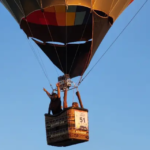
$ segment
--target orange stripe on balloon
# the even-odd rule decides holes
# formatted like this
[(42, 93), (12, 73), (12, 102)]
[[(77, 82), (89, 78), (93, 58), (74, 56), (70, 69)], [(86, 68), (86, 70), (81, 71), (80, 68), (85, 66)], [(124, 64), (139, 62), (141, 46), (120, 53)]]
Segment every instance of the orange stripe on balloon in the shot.
[(64, 12), (62, 13), (56, 13), (56, 18), (58, 26), (66, 26), (66, 13)]

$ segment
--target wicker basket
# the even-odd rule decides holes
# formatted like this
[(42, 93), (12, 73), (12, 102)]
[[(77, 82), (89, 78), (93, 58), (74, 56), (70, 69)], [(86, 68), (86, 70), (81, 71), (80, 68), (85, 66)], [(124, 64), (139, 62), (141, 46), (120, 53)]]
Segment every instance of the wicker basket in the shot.
[(45, 114), (45, 123), (46, 127), (47, 143), (48, 145), (57, 146), (69, 146), (71, 145), (80, 143), (85, 142), (89, 140), (89, 136), (88, 119), (88, 111), (87, 109), (75, 108), (71, 107), (64, 110), (59, 114), (54, 116)]

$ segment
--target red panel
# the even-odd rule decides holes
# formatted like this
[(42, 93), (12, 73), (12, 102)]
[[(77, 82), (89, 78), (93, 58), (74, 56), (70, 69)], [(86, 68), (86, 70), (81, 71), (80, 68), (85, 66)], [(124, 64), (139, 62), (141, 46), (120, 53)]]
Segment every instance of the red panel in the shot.
[(47, 21), (46, 21), (48, 25), (53, 25), (57, 26), (57, 23), (56, 16), (55, 12), (44, 12), (44, 19), (45, 21), (45, 17)]
[(53, 25), (57, 26), (57, 24), (55, 12), (43, 12), (40, 10), (35, 12), (34, 12), (27, 16), (27, 21), (31, 23), (42, 25)]

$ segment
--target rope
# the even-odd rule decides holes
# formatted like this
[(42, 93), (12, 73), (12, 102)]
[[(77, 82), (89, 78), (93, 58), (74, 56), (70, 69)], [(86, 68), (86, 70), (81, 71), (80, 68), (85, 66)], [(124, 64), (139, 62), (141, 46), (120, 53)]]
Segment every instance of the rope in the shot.
[(66, 48), (66, 74), (67, 72), (67, 10), (68, 8), (66, 0), (65, 0), (66, 8), (65, 6), (66, 12), (66, 44), (65, 42)]
[(73, 95), (72, 104), (74, 102), (75, 90), (73, 88)]
[[(53, 38), (50, 30), (47, 22), (46, 17), (43, 11), (43, 14), (45, 21), (46, 22), (48, 31), (50, 36), (53, 42)], [(63, 72), (64, 72), (60, 59), (56, 48), (54, 43), (54, 46), (56, 53), (57, 56), (61, 67)]]
[[(51, 83), (50, 80), (47, 75), (45, 71), (42, 66), (42, 65), (39, 60), (34, 48), (31, 43), (30, 40), (27, 40), (29, 43), (31, 49), (38, 61), (38, 62), (42, 69), (44, 73), (44, 74), (48, 81), (51, 87), (52, 87)], [(54, 88), (52, 88), (52, 89), (53, 89)]]
[[(45, 68), (41, 57), (40, 57), (41, 61), (41, 63), (36, 53), (34, 48), (31, 43), (30, 40), (28, 40), (29, 44), (30, 47), (35, 56), (35, 57), (37, 60), (42, 69), (44, 74), (48, 81), (52, 89), (53, 89), (52, 85), (51, 84), (50, 79), (49, 79)], [(25, 17), (25, 14), (21, 3), (20, 0), (19, 1), (22, 8), (19, 7), (19, 6), (16, 2), (15, 0), (14, 1), (16, 5), (17, 5), (20, 10), (22, 9), (22, 11)], [(30, 31), (30, 32), (32, 36), (33, 37), (34, 37), (30, 27), (26, 19), (26, 22)], [(40, 56), (40, 54), (38, 55)], [(38, 52), (39, 52), (39, 51), (38, 50)]]
[[(36, 0), (38, 4), (41, 8), (42, 10), (43, 5), (42, 4), (42, 0), (38, 1), (39, 0)], [(57, 74), (59, 77), (59, 74), (56, 67), (54, 67)], [(45, 19), (46, 25), (47, 23), (46, 18), (43, 12), (43, 15)], [(52, 38), (51, 33), (50, 31), (50, 34), (51, 38)], [(49, 28), (47, 24), (48, 30), (49, 32)], [(55, 44), (54, 46), (55, 50), (56, 50)], [(52, 39), (52, 40), (53, 40), (54, 39)]]
[[(72, 68), (76, 57), (78, 51), (80, 46), (80, 43), (77, 48), (76, 53), (74, 57), (73, 61), (71, 65), (71, 67), (69, 71), (69, 75), (70, 73)], [(90, 12), (89, 15), (85, 25), (84, 29), (82, 33), (81, 38), (82, 39), (84, 33), (89, 19), (90, 17)]]

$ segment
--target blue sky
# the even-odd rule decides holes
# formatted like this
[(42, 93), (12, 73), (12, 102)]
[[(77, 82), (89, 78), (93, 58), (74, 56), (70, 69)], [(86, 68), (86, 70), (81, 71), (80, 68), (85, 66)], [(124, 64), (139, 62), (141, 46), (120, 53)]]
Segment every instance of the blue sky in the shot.
[[(79, 88), (83, 102), (85, 108), (89, 108), (90, 142), (60, 149), (69, 149), (104, 150), (143, 150), (150, 150), (150, 90), (150, 72), (149, 68), (150, 62), (150, 21), (149, 17), (150, 11), (150, 1), (148, 1), (146, 5), (131, 23), (110, 50), (84, 81)], [(46, 145), (46, 141), (44, 115), (47, 111), (49, 102), (49, 99), (43, 91), (43, 87), (50, 91), (49, 83), (44, 75), (42, 70), (29, 45), (29, 41), (14, 19), (4, 7), (0, 3), (0, 88), (0, 149), (3, 150), (28, 150), (34, 149), (39, 150), (43, 149), (48, 150), (53, 148)], [(98, 49), (87, 71), (91, 68), (122, 30), (138, 10), (144, 2), (146, 0), (135, 0), (135, 2), (127, 8), (114, 24)], [(54, 67), (47, 57), (32, 43), (43, 62), (50, 80), (54, 86), (57, 81), (57, 73)], [(68, 96), (68, 103), (71, 104), (73, 100), (73, 91), (71, 91)], [(59, 148), (53, 147), (54, 150)]]

